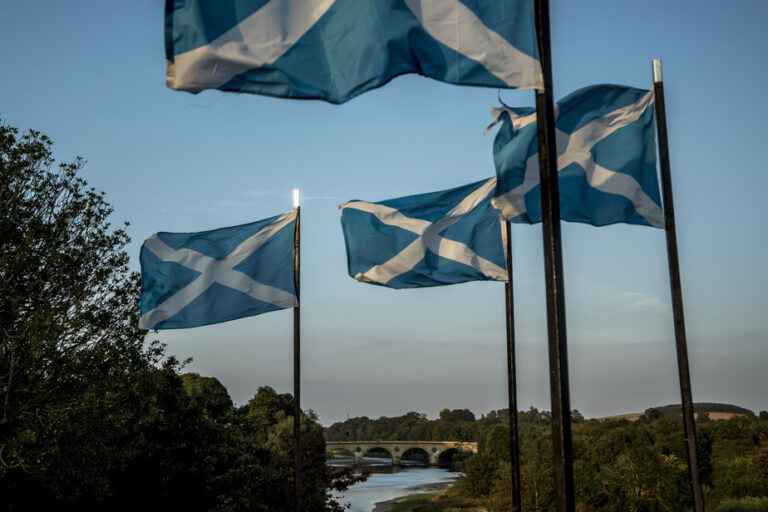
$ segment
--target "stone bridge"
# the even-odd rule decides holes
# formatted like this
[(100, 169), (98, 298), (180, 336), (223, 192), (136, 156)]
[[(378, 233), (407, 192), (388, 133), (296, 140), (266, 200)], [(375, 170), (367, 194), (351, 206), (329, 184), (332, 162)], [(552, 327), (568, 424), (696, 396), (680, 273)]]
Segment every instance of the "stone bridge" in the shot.
[(351, 454), (357, 462), (372, 450), (377, 449), (383, 450), (389, 453), (394, 465), (399, 465), (402, 458), (408, 458), (407, 454), (422, 452), (427, 455), (430, 464), (435, 466), (447, 464), (454, 453), (462, 451), (474, 453), (478, 453), (478, 444), (474, 442), (444, 441), (351, 441), (335, 442), (327, 441), (326, 446), (327, 455)]

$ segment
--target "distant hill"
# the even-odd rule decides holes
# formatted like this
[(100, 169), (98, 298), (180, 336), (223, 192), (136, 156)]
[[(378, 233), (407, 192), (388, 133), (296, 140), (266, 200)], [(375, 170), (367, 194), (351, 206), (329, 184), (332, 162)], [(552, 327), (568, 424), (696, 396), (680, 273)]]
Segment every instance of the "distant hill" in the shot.
[[(716, 414), (741, 415), (753, 417), (755, 412), (745, 408), (731, 404), (702, 402), (702, 403), (694, 403), (694, 411), (699, 414), (706, 413), (710, 415)], [(674, 404), (655, 408), (665, 415), (676, 415), (680, 414), (681, 408), (680, 404)]]
[[(705, 413), (713, 420), (724, 420), (729, 419), (735, 416), (742, 416), (755, 417), (754, 412), (745, 408), (731, 404), (702, 402), (694, 404), (694, 410), (697, 415)], [(666, 406), (653, 407), (648, 410), (655, 409), (665, 416), (676, 416), (681, 414), (681, 404), (671, 404)], [(629, 413), (625, 414), (612, 416), (604, 419), (625, 419), (631, 421), (635, 421), (642, 417), (644, 413)]]

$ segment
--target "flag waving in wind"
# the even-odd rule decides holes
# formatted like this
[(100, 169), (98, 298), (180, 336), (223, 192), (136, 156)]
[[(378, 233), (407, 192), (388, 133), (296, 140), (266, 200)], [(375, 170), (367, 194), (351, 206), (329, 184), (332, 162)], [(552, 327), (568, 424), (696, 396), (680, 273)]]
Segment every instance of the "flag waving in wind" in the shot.
[(197, 92), (207, 89), (250, 93), (289, 98), (319, 99), (334, 103), (342, 103), (364, 92), (382, 86), (400, 74), (415, 73), (448, 83), (499, 88), (544, 88), (535, 35), (533, 1), (527, 0), (167, 0), (166, 29), (167, 84), (174, 89)]
[(405, 197), (374, 203), (359, 201), (350, 201), (342, 206), (342, 224), (346, 243), (349, 272), (350, 276), (360, 281), (395, 288), (429, 287), (481, 280), (507, 281), (502, 227), (499, 214), (489, 203), (496, 186), (496, 178), (448, 190)]
[(296, 211), (248, 224), (195, 233), (157, 233), (144, 242), (141, 251), (142, 290), (140, 305), (140, 327), (146, 329), (170, 329), (194, 327), (222, 322), (295, 306), (297, 302), (293, 270), (293, 247)]
[[(657, 171), (654, 123), (653, 92), (617, 85), (597, 85), (578, 90), (558, 103), (556, 123), (561, 216), (563, 220), (601, 226), (617, 223), (625, 223), (663, 228), (664, 222)], [(494, 156), (498, 181), (497, 195), (493, 202), (511, 222), (532, 223), (541, 221), (538, 138), (535, 110), (530, 108), (500, 108), (493, 112), (502, 125), (494, 141)]]

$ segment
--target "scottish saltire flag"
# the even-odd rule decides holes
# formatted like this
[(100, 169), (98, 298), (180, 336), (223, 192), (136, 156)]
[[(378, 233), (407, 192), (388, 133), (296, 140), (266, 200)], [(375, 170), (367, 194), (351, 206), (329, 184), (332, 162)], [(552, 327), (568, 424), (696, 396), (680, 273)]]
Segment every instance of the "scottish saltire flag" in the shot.
[(195, 233), (157, 233), (143, 243), (140, 257), (142, 278), (140, 308), (140, 327), (146, 329), (165, 329), (188, 328), (223, 322), (295, 306), (297, 302), (293, 270), (293, 247), (296, 213), (290, 212), (279, 216), (243, 225)]
[(507, 281), (502, 226), (499, 213), (491, 206), (490, 201), (496, 186), (496, 179), (492, 178), (453, 189), (399, 198), (376, 203), (352, 201), (342, 205), (342, 223), (346, 244), (349, 275), (362, 282), (396, 288), (408, 288), (446, 285), (481, 280)]
[[(657, 174), (653, 100), (653, 92), (617, 85), (596, 85), (576, 91), (558, 103), (556, 122), (561, 216), (563, 220), (601, 226), (618, 223), (665, 227)], [(534, 108), (504, 108), (493, 111), (502, 125), (494, 140), (494, 157), (498, 181), (497, 197), (492, 201), (512, 222), (531, 223), (541, 222), (537, 123)]]
[(364, 92), (380, 87), (399, 75), (415, 73), (448, 83), (499, 88), (544, 88), (536, 41), (532, 0), (167, 0), (166, 29), (167, 84), (174, 89), (197, 92), (207, 89), (251, 93), (288, 98), (320, 99), (333, 103), (342, 103)]

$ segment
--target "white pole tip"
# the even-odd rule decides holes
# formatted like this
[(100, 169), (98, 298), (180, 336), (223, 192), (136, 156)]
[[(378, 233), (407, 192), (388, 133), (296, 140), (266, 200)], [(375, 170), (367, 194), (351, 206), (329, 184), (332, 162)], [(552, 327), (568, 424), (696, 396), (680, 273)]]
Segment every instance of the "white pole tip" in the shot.
[(660, 59), (653, 59), (653, 73), (654, 83), (659, 83), (663, 81), (663, 74), (662, 63)]
[(293, 207), (297, 209), (300, 205), (300, 190), (298, 189), (293, 189), (292, 193), (293, 203)]

